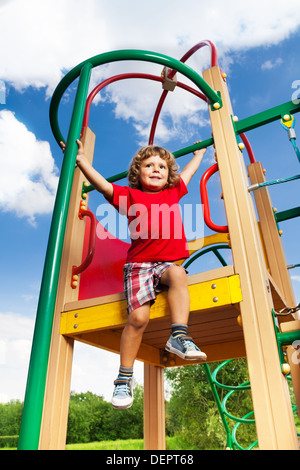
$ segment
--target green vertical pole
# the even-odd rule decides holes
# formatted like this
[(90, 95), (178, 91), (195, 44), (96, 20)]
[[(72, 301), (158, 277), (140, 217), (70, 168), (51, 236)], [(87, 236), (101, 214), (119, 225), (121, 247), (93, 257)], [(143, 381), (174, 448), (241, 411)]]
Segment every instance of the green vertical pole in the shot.
[(61, 171), (50, 231), (38, 306), (28, 374), (18, 447), (19, 450), (38, 450), (42, 416), (52, 329), (58, 282), (69, 204), (73, 180), (77, 149), (76, 139), (80, 136), (92, 65), (86, 62), (81, 71), (72, 115), (64, 158)]

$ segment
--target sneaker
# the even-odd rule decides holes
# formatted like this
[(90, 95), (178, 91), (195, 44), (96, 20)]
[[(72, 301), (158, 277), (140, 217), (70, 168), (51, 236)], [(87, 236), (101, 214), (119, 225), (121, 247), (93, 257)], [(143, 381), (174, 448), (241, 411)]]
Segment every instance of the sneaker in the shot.
[(171, 335), (168, 341), (167, 341), (165, 349), (170, 352), (173, 353), (186, 360), (199, 360), (205, 362), (207, 358), (206, 354), (199, 349), (194, 343), (192, 338), (187, 336), (180, 336), (175, 338)]
[(126, 379), (116, 379), (114, 382), (115, 387), (111, 403), (115, 409), (127, 409), (131, 407), (133, 402), (133, 396), (134, 378), (128, 380)]

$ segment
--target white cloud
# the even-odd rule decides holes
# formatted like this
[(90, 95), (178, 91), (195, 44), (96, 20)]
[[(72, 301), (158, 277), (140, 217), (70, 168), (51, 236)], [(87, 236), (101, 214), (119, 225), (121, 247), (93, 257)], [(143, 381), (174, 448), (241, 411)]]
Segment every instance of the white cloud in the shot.
[[(20, 314), (11, 312), (0, 313), (1, 332), (0, 337), (0, 403), (15, 399), (23, 400), (24, 398), (32, 341), (34, 326), (34, 319), (26, 317)], [(117, 375), (119, 366), (119, 355), (77, 342), (75, 342), (74, 355), (72, 371), (71, 390), (75, 390), (78, 393), (90, 391), (95, 394), (104, 396), (105, 400), (110, 401), (113, 389), (113, 383)], [(143, 364), (137, 361), (134, 370), (135, 376), (139, 384), (143, 385)]]
[(179, 58), (189, 48), (203, 39), (210, 39), (218, 45), (221, 53), (230, 49), (236, 50), (261, 45), (275, 44), (287, 37), (299, 27), (300, 13), (297, 0), (290, 0), (288, 9), (280, 0), (254, 0), (250, 3), (245, 1), (237, 3), (236, 0), (206, 2), (202, 0), (190, 0), (184, 7), (180, 0), (153, 0), (146, 10), (143, 3), (137, 0), (130, 0), (126, 3), (122, 0), (86, 0), (83, 6), (82, 0), (26, 0), (12, 0), (1, 5), (1, 44), (5, 44), (1, 52), (0, 78), (12, 82), (20, 89), (29, 85), (54, 87), (63, 71), (92, 56), (109, 50), (131, 48), (154, 50)]
[[(298, 0), (290, 0), (288, 9), (281, 0), (255, 0), (251, 2), (231, 0), (216, 0), (209, 2), (202, 0), (189, 0), (184, 6), (181, 0), (152, 0), (145, 11), (144, 3), (137, 0), (88, 0), (83, 4), (82, 0), (26, 0), (11, 0), (0, 4), (2, 24), (0, 34), (1, 44), (5, 44), (1, 51), (0, 78), (21, 91), (30, 85), (38, 88), (45, 87), (48, 97), (65, 72), (87, 58), (110, 50), (131, 48), (157, 51), (179, 59), (189, 49), (203, 39), (210, 39), (217, 45), (221, 65), (230, 65), (230, 54), (234, 51), (241, 51), (252, 47), (276, 44), (296, 31), (300, 24), (300, 12)], [(143, 140), (147, 134), (161, 89), (159, 84), (140, 84), (138, 94), (135, 80), (120, 83), (109, 87), (108, 99), (115, 104), (116, 117), (132, 121)], [(187, 120), (200, 122), (203, 103), (187, 93), (177, 93), (177, 100), (168, 95), (157, 130), (157, 137), (163, 142), (169, 140), (174, 134), (181, 135), (183, 141), (189, 138), (184, 132)], [(131, 70), (139, 71), (146, 70), (159, 75), (162, 67), (143, 63), (124, 63), (119, 62), (94, 70), (93, 83), (114, 74)], [(187, 63), (200, 72), (209, 65), (209, 50), (205, 48), (195, 54)]]
[(40, 214), (46, 214), (52, 211), (54, 199), (58, 181), (57, 170), (51, 152), (49, 143), (45, 141), (38, 141), (33, 133), (28, 130), (24, 124), (17, 120), (11, 111), (4, 110), (0, 112), (0, 160), (1, 164), (0, 181), (0, 209), (5, 212), (9, 211), (14, 213), (19, 217), (26, 217), (33, 224), (35, 224), (35, 217)]
[(0, 402), (5, 402), (12, 399), (18, 399), (23, 400), (25, 391), (28, 366), (29, 362), (31, 347), (34, 324), (33, 319), (11, 312), (0, 313), (1, 332), (0, 341)]
[(264, 70), (270, 70), (279, 66), (283, 63), (282, 57), (281, 59), (280, 57), (275, 60), (268, 60), (264, 62), (261, 66), (261, 69)]

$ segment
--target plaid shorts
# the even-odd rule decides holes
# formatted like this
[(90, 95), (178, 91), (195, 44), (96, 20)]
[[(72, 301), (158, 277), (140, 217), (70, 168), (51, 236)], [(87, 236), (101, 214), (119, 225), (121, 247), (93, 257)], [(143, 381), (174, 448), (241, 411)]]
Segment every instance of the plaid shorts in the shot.
[(124, 291), (127, 301), (127, 309), (129, 313), (149, 301), (153, 303), (156, 298), (156, 293), (161, 292), (162, 290), (162, 285), (159, 285), (160, 280), (162, 275), (169, 267), (174, 265), (184, 269), (183, 267), (173, 262), (146, 262), (142, 263), (128, 263), (123, 266), (124, 280)]

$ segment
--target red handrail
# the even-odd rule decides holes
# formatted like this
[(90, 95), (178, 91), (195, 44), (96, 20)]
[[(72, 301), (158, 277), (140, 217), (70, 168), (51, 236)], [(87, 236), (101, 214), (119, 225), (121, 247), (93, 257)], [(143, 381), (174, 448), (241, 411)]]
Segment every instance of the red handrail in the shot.
[(82, 263), (78, 266), (73, 265), (72, 269), (71, 288), (76, 288), (77, 287), (76, 276), (88, 268), (92, 261), (95, 252), (96, 236), (96, 230), (97, 220), (94, 214), (88, 209), (82, 209), (80, 208), (78, 216), (81, 219), (87, 215), (90, 219), (91, 223), (89, 236), (88, 251), (86, 257)]
[[(191, 48), (180, 60), (181, 62), (185, 63), (191, 56), (193, 54), (202, 47), (207, 46), (211, 47), (211, 67), (216, 66), (218, 61), (217, 56), (217, 50), (214, 44), (210, 40), (202, 41)], [(148, 140), (149, 145), (153, 145), (154, 137), (159, 116), (164, 102), (169, 91), (164, 90), (161, 96), (154, 115), (150, 132), (149, 141)], [(172, 79), (177, 71), (171, 69), (168, 74), (168, 77)], [(203, 97), (204, 101), (208, 101), (207, 100), (206, 96)]]
[[(90, 108), (93, 100), (97, 94), (107, 85), (119, 80), (133, 78), (142, 78), (157, 81), (163, 82), (165, 78), (148, 74), (138, 73), (128, 73), (126, 74), (122, 74), (111, 77), (105, 80), (95, 87), (87, 98), (82, 128), (87, 127), (88, 125)], [(210, 40), (205, 40), (195, 45), (193, 48), (192, 48), (181, 58), (181, 62), (185, 62), (188, 58), (200, 48), (205, 46), (209, 46), (211, 50), (211, 66), (217, 65), (217, 50), (215, 46)], [(194, 94), (205, 101), (207, 101), (206, 96), (200, 92), (180, 82), (176, 85)], [(154, 130), (155, 132), (156, 123), (163, 103), (167, 93), (164, 89), (164, 91), (161, 98), (162, 102), (159, 109), (157, 109), (154, 118), (152, 128), (155, 122)], [(177, 71), (171, 70), (167, 76), (172, 79), (176, 72)], [(151, 130), (152, 137), (150, 137), (149, 142), (151, 138), (153, 142), (154, 133)], [(162, 101), (163, 95), (164, 97)]]
[(249, 157), (250, 163), (255, 163), (256, 161), (253, 150), (252, 149), (251, 145), (248, 139), (244, 133), (241, 133), (240, 136), (245, 146)]
[[(126, 74), (122, 74), (111, 77), (105, 80), (96, 86), (92, 91), (88, 97), (86, 103), (85, 111), (84, 115), (82, 128), (86, 127), (88, 126), (90, 109), (92, 102), (97, 94), (105, 87), (110, 84), (117, 81), (127, 79), (138, 78), (145, 79), (149, 79), (154, 81), (163, 82), (165, 78), (149, 74), (139, 73), (128, 73)], [(192, 88), (184, 83), (178, 82), (177, 86), (189, 92), (206, 101), (208, 100), (205, 95), (197, 90)]]
[(209, 179), (212, 175), (218, 171), (218, 164), (215, 164), (209, 168), (203, 175), (201, 179), (200, 186), (200, 193), (201, 199), (203, 206), (203, 212), (204, 220), (207, 226), (214, 231), (218, 232), (227, 233), (228, 231), (228, 226), (220, 226), (213, 223), (210, 216), (210, 212), (208, 195), (207, 190), (207, 183)]

